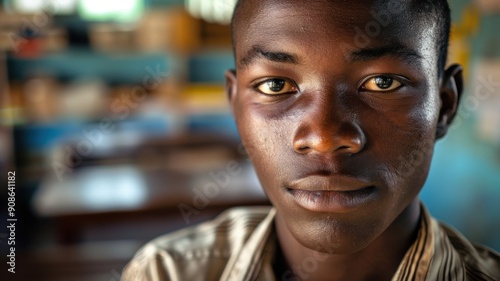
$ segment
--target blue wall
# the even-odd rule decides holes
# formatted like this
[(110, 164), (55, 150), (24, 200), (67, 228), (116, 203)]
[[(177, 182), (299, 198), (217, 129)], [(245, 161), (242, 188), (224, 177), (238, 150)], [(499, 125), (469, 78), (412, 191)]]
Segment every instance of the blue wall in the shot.
[[(421, 194), (422, 199), (435, 217), (458, 229), (472, 241), (486, 245), (500, 251), (500, 140), (488, 142), (477, 135), (478, 121), (477, 117), (478, 111), (465, 111), (462, 107), (459, 112), (462, 123), (458, 126), (454, 126), (446, 138), (437, 143), (433, 162), (428, 180)], [(500, 61), (500, 36), (498, 32), (500, 25), (500, 14), (482, 15), (477, 33), (473, 34), (469, 40), (471, 48), (469, 55), (465, 97), (472, 95), (475, 76), (472, 68), (476, 67), (481, 61), (496, 59)], [(460, 24), (463, 20), (464, 11), (473, 3), (468, 0), (449, 1), (453, 12), (453, 22)], [(493, 77), (493, 81), (500, 81), (500, 77)], [(495, 93), (499, 94), (500, 88), (496, 87)]]

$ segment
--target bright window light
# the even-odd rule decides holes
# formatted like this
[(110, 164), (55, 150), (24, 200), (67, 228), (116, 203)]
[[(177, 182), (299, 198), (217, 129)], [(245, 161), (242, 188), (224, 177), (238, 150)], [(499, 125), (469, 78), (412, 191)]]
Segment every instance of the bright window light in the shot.
[(216, 22), (222, 24), (229, 24), (232, 16), (233, 9), (236, 4), (237, 0), (186, 0), (185, 4), (187, 9), (192, 16), (196, 17), (201, 18), (209, 22)]
[(144, 5), (143, 0), (81, 0), (79, 6), (79, 12), (83, 19), (94, 21), (111, 21), (130, 22), (137, 21), (142, 16), (144, 9)]
[(28, 14), (36, 13), (45, 12), (53, 14), (71, 14), (75, 13), (76, 7), (78, 0), (11, 0), (7, 2), (7, 9), (19, 13), (30, 13)]
[(13, 5), (14, 11), (15, 11), (23, 13), (35, 13), (41, 11), (44, 7), (45, 5), (44, 0), (16, 0), (18, 1), (14, 1), (12, 7)]

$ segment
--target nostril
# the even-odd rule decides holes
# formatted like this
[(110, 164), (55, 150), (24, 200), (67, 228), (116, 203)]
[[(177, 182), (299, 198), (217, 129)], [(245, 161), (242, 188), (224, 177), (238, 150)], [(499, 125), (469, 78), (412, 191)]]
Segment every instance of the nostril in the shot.
[(310, 151), (311, 149), (311, 147), (306, 145), (298, 145), (296, 146), (295, 147), (295, 151), (299, 153), (306, 153)]
[(344, 145), (345, 146), (341, 146), (336, 149), (336, 150), (340, 151), (345, 150), (352, 150), (352, 147)]

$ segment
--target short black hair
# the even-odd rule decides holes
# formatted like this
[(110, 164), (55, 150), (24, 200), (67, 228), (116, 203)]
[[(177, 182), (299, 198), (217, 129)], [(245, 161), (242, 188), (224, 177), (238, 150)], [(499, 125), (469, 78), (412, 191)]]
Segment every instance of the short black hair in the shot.
[(451, 11), (447, 0), (412, 0), (411, 9), (417, 18), (421, 18), (430, 24), (434, 23), (436, 26), (437, 38), (438, 66), (438, 70), (440, 77), (444, 72), (444, 67), (445, 69), (448, 53), (449, 42), (451, 27)]
[[(448, 2), (447, 0), (406, 0), (410, 2), (410, 11), (418, 18), (424, 20), (428, 23), (433, 25), (433, 22), (436, 26), (437, 38), (438, 42), (437, 46), (438, 60), (437, 64), (439, 76), (443, 75), (446, 64), (448, 53), (449, 40), (451, 27), (451, 13)], [(243, 0), (238, 0), (235, 6), (231, 22), (231, 32), (233, 48), (233, 52), (235, 53), (235, 18), (237, 18), (242, 6), (245, 1)], [(400, 2), (404, 0), (396, 0)]]

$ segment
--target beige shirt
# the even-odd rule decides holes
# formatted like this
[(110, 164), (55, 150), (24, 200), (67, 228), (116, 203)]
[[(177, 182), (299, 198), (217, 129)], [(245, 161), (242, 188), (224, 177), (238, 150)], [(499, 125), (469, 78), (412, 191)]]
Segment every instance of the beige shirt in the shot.
[[(205, 280), (236, 281), (275, 281), (273, 263), (276, 241), (273, 223), (276, 211), (271, 207), (247, 207), (228, 210), (212, 221), (160, 237), (146, 244), (126, 267), (122, 276), (122, 281), (198, 281)], [(500, 280), (500, 255), (494, 251), (472, 244), (459, 233), (439, 223), (428, 214), (427, 210), (423, 207), (421, 226), (417, 239), (407, 252), (392, 281), (409, 280), (423, 281), (450, 280)]]

